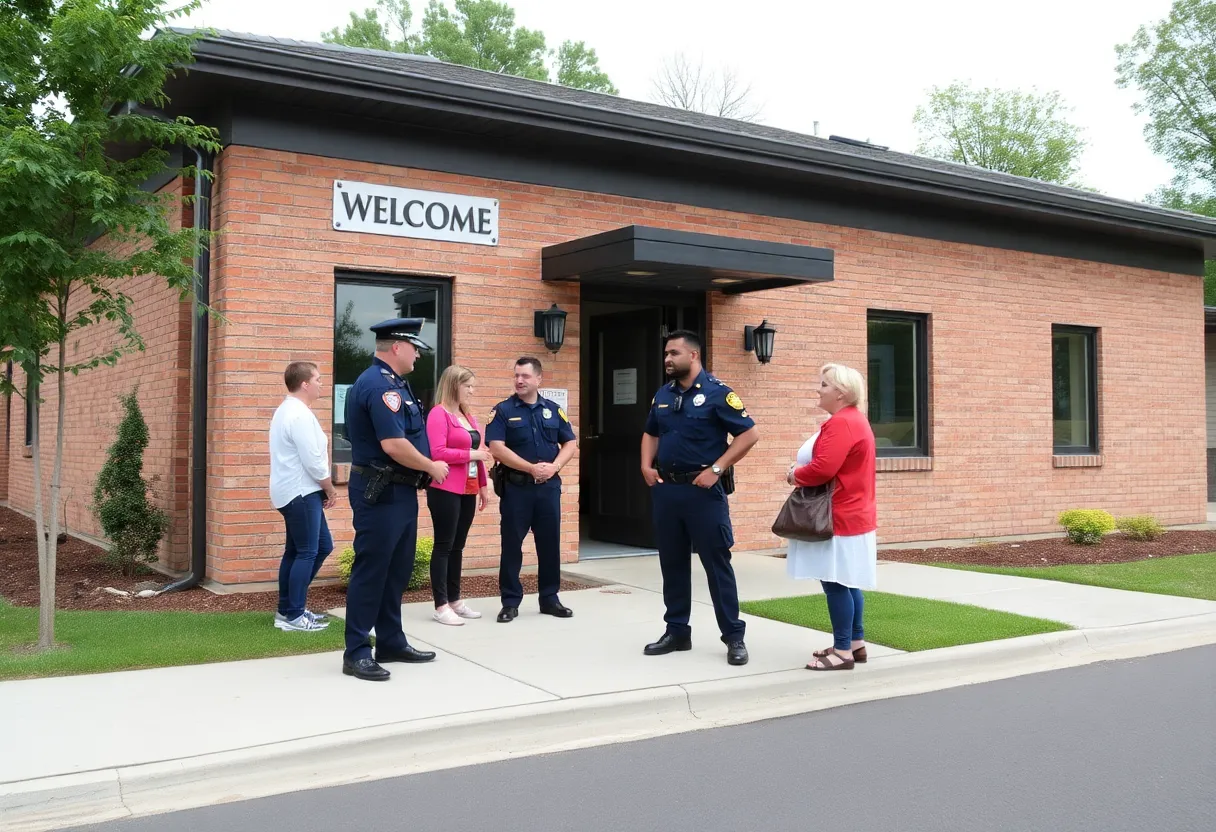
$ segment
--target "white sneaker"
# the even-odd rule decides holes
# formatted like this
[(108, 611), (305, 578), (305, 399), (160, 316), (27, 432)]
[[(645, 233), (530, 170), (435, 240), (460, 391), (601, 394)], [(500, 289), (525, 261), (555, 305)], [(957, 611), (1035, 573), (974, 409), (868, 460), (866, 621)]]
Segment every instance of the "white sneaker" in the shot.
[(465, 623), (448, 605), (434, 611), (433, 618), (436, 622), (447, 625), (456, 626), (461, 626)]
[(473, 610), (467, 607), (462, 600), (450, 604), (450, 608), (459, 616), (465, 619), (481, 619), (482, 613)]
[(296, 631), (313, 632), (323, 630), (328, 627), (328, 623), (320, 623), (305, 613), (292, 620), (275, 620), (275, 626), (280, 629), (286, 631)]

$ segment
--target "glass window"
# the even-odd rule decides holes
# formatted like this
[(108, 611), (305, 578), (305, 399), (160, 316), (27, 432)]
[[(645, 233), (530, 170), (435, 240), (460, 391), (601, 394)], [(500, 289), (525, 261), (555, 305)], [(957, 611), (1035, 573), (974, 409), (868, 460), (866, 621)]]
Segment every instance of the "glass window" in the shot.
[(928, 419), (926, 321), (924, 316), (902, 313), (869, 311), (868, 316), (868, 360), (867, 375), (869, 419), (875, 436), (877, 455), (882, 456), (928, 456)]
[(374, 356), (374, 336), (369, 327), (381, 321), (396, 317), (419, 317), (425, 320), (421, 337), (436, 350), (434, 354), (421, 354), (408, 380), (414, 392), (426, 407), (432, 406), (439, 375), (450, 361), (450, 284), (445, 281), (430, 279), (397, 279), (379, 276), (338, 275), (335, 294), (334, 365), (332, 383), (334, 407), (332, 432), (335, 462), (350, 461), (350, 446), (345, 433), (345, 395), (348, 388), (371, 363)]
[(1063, 326), (1052, 326), (1053, 431), (1054, 449), (1056, 453), (1097, 453), (1096, 366), (1096, 330)]

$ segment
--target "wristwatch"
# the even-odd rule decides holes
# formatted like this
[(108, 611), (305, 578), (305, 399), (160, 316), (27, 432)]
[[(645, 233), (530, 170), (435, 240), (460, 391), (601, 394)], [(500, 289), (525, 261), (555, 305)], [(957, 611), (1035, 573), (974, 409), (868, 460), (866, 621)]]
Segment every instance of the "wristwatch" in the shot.
[(710, 469), (714, 474), (720, 476), (722, 472), (722, 468), (716, 464), (712, 464)]

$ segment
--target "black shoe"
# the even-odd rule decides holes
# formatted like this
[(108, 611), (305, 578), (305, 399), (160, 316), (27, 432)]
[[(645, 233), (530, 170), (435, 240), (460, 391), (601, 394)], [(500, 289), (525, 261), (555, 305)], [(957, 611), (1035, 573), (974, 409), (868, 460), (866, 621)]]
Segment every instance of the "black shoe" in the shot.
[(362, 680), (375, 681), (385, 681), (389, 679), (391, 674), (371, 658), (362, 658), (352, 661), (344, 660), (342, 670), (345, 675), (352, 676)]
[(549, 604), (541, 605), (540, 610), (541, 614), (549, 615), (560, 618), (568, 618), (573, 616), (573, 611), (560, 603), (560, 601), (555, 601)]
[(737, 666), (746, 665), (749, 659), (749, 655), (743, 639), (729, 642), (727, 658), (728, 664)]
[(691, 636), (680, 638), (668, 632), (663, 635), (658, 641), (647, 645), (644, 649), (644, 655), (664, 655), (676, 651), (687, 651), (692, 649)]
[(514, 606), (503, 606), (497, 617), (497, 623), (509, 623), (515, 619), (518, 615), (518, 607)]
[(436, 652), (418, 650), (407, 644), (403, 649), (377, 651), (375, 659), (379, 662), (426, 663), (436, 658)]

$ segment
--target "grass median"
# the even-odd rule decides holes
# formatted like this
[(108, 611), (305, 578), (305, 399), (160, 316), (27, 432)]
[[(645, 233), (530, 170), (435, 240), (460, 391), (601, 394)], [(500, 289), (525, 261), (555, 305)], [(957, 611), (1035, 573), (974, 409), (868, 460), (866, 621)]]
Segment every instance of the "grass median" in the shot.
[(268, 612), (210, 613), (126, 611), (61, 611), (56, 613), (56, 648), (43, 652), (31, 652), (28, 646), (37, 641), (38, 609), (13, 606), (0, 599), (0, 680), (82, 674), (273, 657), (338, 650), (343, 646), (343, 621), (334, 619), (326, 630), (318, 632), (284, 632), (272, 626), (273, 614)]
[[(1064, 623), (949, 602), (867, 591), (865, 595), (864, 621), (867, 641), (905, 651), (913, 652), (1071, 629)], [(815, 595), (745, 602), (740, 606), (745, 613), (830, 633), (831, 625), (824, 595)]]
[(1074, 565), (1035, 567), (992, 567), (944, 563), (935, 565), (947, 568), (1041, 579), (1158, 594), (1188, 597), (1216, 601), (1216, 553), (1196, 554), (1154, 558), (1148, 560), (1096, 565)]

